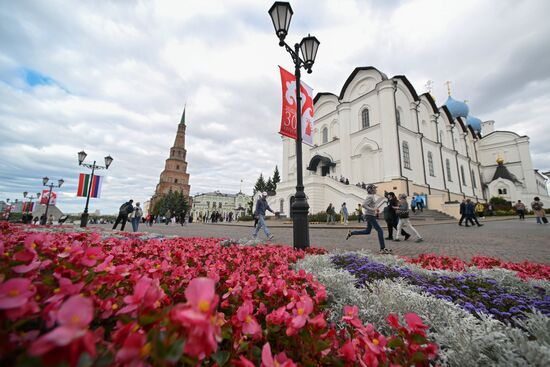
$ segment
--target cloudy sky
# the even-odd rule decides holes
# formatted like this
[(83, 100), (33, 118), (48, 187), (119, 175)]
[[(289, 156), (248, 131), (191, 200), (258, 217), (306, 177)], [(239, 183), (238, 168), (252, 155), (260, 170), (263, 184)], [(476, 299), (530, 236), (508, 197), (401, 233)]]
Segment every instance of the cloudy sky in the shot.
[[(236, 193), (240, 188), (249, 193), (260, 172), (269, 177), (282, 159), (281, 140), (277, 132), (280, 119), (280, 83), (277, 64), (292, 70), (291, 57), (279, 47), (267, 11), (273, 2), (261, 0), (101, 1), (0, 1), (0, 200), (22, 198), (22, 191), (40, 192), (42, 176), (65, 179), (65, 184), (59, 191), (59, 207), (66, 212), (80, 212), (86, 200), (75, 197), (78, 173), (84, 171), (78, 165), (76, 153), (83, 149), (88, 153), (87, 161), (102, 160), (108, 153), (115, 159), (106, 176), (101, 199), (91, 199), (90, 211), (114, 212), (128, 198), (144, 202), (153, 192), (173, 141), (185, 102), (187, 127), (186, 147), (192, 194), (213, 190)], [(496, 128), (529, 135), (535, 168), (550, 170), (550, 26), (548, 1), (476, 0), (443, 1), (439, 0), (384, 1), (302, 0), (291, 2), (294, 13), (287, 42), (298, 42), (310, 32), (321, 42), (313, 73), (304, 78), (318, 92), (338, 93), (355, 66), (374, 66), (389, 76), (405, 74), (420, 94), (426, 91), (425, 82), (433, 79), (436, 102), (441, 105), (446, 98), (445, 80), (451, 80), (453, 98), (469, 100), (470, 113), (484, 120), (494, 119)]]

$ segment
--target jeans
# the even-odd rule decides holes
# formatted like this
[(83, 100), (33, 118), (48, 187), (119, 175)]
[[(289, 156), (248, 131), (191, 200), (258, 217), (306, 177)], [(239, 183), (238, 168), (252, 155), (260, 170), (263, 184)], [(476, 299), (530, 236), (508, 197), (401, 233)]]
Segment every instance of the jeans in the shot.
[(352, 236), (353, 235), (357, 235), (370, 234), (373, 227), (376, 231), (377, 231), (380, 248), (381, 250), (385, 248), (384, 238), (384, 234), (382, 229), (378, 223), (378, 222), (374, 216), (366, 215), (365, 218), (366, 223), (367, 221), (367, 226), (365, 230), (359, 231), (351, 231)]
[(141, 220), (141, 218), (139, 217), (135, 217), (131, 219), (132, 229), (133, 227), (133, 232), (137, 232), (138, 230), (139, 224)]
[(397, 228), (397, 232), (396, 239), (400, 239), (400, 233), (403, 229), (403, 227), (408, 227), (417, 237), (417, 239), (420, 239), (421, 237), (417, 230), (413, 227), (411, 223), (409, 218), (399, 218), (399, 222)]
[(253, 237), (256, 238), (260, 228), (263, 228), (265, 234), (268, 239), (271, 235), (265, 223), (264, 215), (259, 215), (258, 222), (253, 233)]

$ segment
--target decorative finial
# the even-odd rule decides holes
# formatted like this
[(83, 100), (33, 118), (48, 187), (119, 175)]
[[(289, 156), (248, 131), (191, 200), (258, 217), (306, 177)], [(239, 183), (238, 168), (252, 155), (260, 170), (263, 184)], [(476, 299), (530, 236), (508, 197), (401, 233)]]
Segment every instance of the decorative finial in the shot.
[(432, 94), (433, 86), (434, 82), (432, 80), (428, 80), (425, 85), (425, 86), (427, 90), (430, 95)]
[(443, 84), (447, 85), (448, 93), (449, 98), (451, 95), (451, 91), (450, 84), (451, 86), (451, 81), (447, 81)]
[(499, 166), (503, 165), (504, 161), (505, 160), (501, 157), (498, 157), (496, 160), (496, 161)]

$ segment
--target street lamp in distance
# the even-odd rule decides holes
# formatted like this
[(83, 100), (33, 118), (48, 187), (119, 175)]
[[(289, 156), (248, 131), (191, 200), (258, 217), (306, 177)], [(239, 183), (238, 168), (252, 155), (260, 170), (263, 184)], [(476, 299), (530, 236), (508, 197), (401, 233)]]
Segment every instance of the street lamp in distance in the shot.
[[(43, 180), (43, 186), (45, 186), (49, 187), (49, 191), (48, 198), (47, 200), (45, 213), (43, 217), (41, 218), (40, 223), (41, 225), (45, 225), (47, 223), (48, 213), (51, 197), (52, 190), (54, 186), (56, 186), (53, 182), (48, 185), (49, 179), (48, 177), (45, 177), (41, 180)], [(58, 180), (57, 187), (60, 187), (59, 188), (63, 185), (64, 181), (62, 178)]]
[(85, 228), (87, 225), (89, 216), (88, 211), (89, 202), (91, 190), (91, 185), (93, 181), (94, 173), (96, 169), (108, 169), (112, 162), (113, 162), (113, 158), (109, 155), (104, 158), (105, 166), (97, 165), (95, 160), (92, 164), (83, 163), (86, 157), (87, 157), (87, 153), (84, 151), (79, 151), (78, 156), (79, 166), (83, 166), (92, 170), (89, 183), (87, 190), (87, 198), (84, 211), (81, 217), (81, 222), (80, 227)]
[[(295, 67), (296, 89), (296, 123), (296, 137), (297, 181), (295, 199), (291, 209), (293, 222), (293, 246), (297, 249), (305, 249), (310, 246), (309, 239), (309, 234), (308, 213), (309, 207), (304, 190), (303, 181), (302, 142), (301, 115), (301, 100), (300, 69), (303, 67), (308, 73), (312, 73), (312, 67), (315, 61), (318, 48), (320, 43), (317, 38), (309, 35), (303, 38), (301, 42), (295, 44), (293, 48), (285, 42), (293, 12), (289, 3), (277, 1), (271, 7), (269, 11), (275, 30), (276, 35), (279, 39), (279, 46), (284, 47), (291, 56)], [(300, 50), (302, 54), (300, 58)]]

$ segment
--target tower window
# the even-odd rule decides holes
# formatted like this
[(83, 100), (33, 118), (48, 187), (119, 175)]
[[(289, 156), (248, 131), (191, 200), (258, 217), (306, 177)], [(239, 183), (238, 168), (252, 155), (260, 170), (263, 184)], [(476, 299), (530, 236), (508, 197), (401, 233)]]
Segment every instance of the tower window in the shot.
[(178, 179), (175, 179), (175, 183), (178, 183)]
[(449, 182), (452, 182), (451, 171), (450, 160), (448, 159), (446, 159), (446, 163), (447, 177)]
[(400, 112), (397, 108), (396, 110), (396, 119), (397, 125), (401, 125)]
[(324, 129), (323, 127), (322, 134), (322, 143), (327, 143), (328, 141), (328, 129), (326, 126)]
[(178, 171), (180, 167), (179, 166), (178, 164), (176, 167), (176, 168)]
[(462, 180), (462, 184), (465, 186), (467, 186), (465, 178), (464, 168), (461, 164), (460, 168)]
[(404, 141), (402, 144), (403, 151), (403, 155), (404, 167), (408, 169), (411, 169), (410, 162), (410, 156), (409, 147), (408, 143)]
[(433, 158), (431, 151), (430, 153), (429, 151), (427, 155), (428, 157), (429, 172), (430, 176), (435, 177), (434, 169)]
[(366, 107), (362, 112), (362, 129), (367, 128), (370, 126), (369, 111)]

